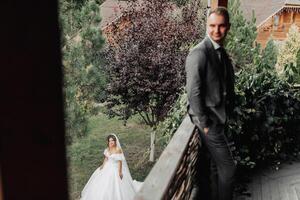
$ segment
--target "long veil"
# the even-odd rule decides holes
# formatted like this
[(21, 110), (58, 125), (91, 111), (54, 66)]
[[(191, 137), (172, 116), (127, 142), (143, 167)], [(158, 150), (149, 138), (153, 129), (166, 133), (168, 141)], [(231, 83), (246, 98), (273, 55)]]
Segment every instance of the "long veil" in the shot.
[[(112, 200), (120, 199), (116, 195), (109, 193), (111, 192), (115, 193), (116, 191), (115, 186), (120, 190), (122, 188), (124, 198), (120, 198), (123, 199), (131, 199), (132, 193), (139, 191), (143, 183), (138, 181), (133, 180), (123, 151), (118, 137), (114, 134), (110, 134), (116, 138), (116, 145), (122, 152), (119, 158), (119, 154), (113, 162), (120, 160), (122, 161), (122, 168), (123, 178), (121, 182), (116, 180), (120, 180), (118, 176), (112, 177), (110, 171), (116, 169), (110, 165), (110, 167), (103, 167), (101, 170), (99, 166), (91, 176), (83, 189), (81, 193), (81, 200), (94, 199), (100, 199), (102, 200), (107, 199)], [(108, 198), (107, 194), (113, 195), (114, 196)], [(104, 152), (105, 155), (106, 153), (107, 148)], [(104, 188), (100, 191), (99, 188)], [(109, 180), (114, 180), (116, 181), (107, 181)]]
[(132, 183), (133, 181), (133, 179), (132, 179), (130, 171), (125, 157), (124, 154), (123, 150), (119, 141), (119, 139), (116, 135), (117, 134), (112, 134), (114, 137), (115, 135), (116, 141), (117, 146), (120, 150), (121, 148), (122, 154), (121, 152), (122, 162), (122, 168), (123, 176), (127, 176), (130, 180)]

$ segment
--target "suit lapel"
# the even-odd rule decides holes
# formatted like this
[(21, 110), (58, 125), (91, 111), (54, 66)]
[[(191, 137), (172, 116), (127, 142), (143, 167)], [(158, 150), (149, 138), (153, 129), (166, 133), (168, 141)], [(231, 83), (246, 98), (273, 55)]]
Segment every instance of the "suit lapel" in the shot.
[(206, 37), (204, 41), (206, 48), (208, 51), (209, 60), (212, 62), (212, 67), (214, 67), (214, 68), (217, 72), (220, 79), (223, 80), (224, 78), (224, 77), (223, 73), (221, 69), (222, 63), (221, 63), (219, 58), (217, 54), (215, 49), (214, 48), (212, 43), (208, 37)]

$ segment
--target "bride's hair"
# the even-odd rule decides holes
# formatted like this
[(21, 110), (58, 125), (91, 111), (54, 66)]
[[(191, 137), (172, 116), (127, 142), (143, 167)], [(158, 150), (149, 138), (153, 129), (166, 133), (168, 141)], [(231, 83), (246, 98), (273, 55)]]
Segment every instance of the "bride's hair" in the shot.
[(107, 147), (109, 143), (109, 141), (112, 137), (113, 141), (117, 142), (116, 141), (116, 137), (113, 135), (111, 134), (107, 136)]

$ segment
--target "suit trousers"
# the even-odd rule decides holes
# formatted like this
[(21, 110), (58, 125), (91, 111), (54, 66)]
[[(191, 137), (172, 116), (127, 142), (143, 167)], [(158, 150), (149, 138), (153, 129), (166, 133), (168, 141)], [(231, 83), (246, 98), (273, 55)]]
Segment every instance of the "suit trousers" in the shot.
[[(197, 177), (195, 177), (195, 183), (196, 187), (201, 190), (202, 199), (221, 200), (232, 200), (233, 196), (233, 192), (234, 176), (236, 170), (236, 166), (231, 152), (228, 143), (227, 139), (224, 133), (224, 124), (220, 124), (217, 120), (212, 120), (209, 130), (207, 134), (204, 133), (202, 128), (197, 117), (192, 116), (191, 119), (196, 126), (199, 130), (200, 137), (203, 145), (200, 150), (200, 162), (197, 168)], [(210, 187), (203, 191), (208, 184), (206, 183), (210, 180)], [(203, 197), (203, 192), (209, 193), (211, 194), (205, 194), (208, 196)], [(204, 180), (206, 176), (209, 180)], [(198, 198), (193, 199), (200, 199), (197, 194)], [(209, 178), (207, 174), (210, 174)]]

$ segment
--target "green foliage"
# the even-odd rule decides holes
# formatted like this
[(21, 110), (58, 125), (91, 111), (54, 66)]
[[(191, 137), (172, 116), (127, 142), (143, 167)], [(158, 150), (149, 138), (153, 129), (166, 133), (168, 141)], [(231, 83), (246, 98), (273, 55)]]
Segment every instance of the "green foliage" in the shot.
[(234, 64), (237, 68), (241, 68), (248, 64), (252, 63), (253, 59), (253, 54), (259, 51), (258, 47), (253, 46), (257, 35), (254, 14), (251, 21), (247, 21), (244, 17), (242, 12), (240, 8), (240, 0), (232, 0), (228, 2), (228, 10), (230, 14), (231, 28), (227, 36), (226, 43), (225, 45), (228, 52), (232, 58)]
[(269, 40), (266, 45), (266, 46), (262, 51), (262, 58), (263, 56), (262, 62), (264, 62), (264, 66), (271, 66), (267, 68), (274, 68), (275, 65), (277, 61), (278, 50), (276, 46), (275, 45), (273, 40)]
[(300, 49), (297, 53), (296, 58), (296, 65), (299, 66), (300, 66)]
[(262, 63), (250, 66), (241, 70), (237, 76), (236, 93), (236, 102), (237, 106), (234, 111), (234, 115), (230, 118), (229, 122), (228, 137), (234, 139), (236, 146), (236, 158), (240, 164), (252, 168), (257, 164), (276, 163), (277, 160), (282, 160), (299, 151), (298, 138), (296, 131), (297, 126), (293, 123), (299, 123), (300, 104), (299, 91), (294, 91), (287, 82), (281, 80), (277, 75), (275, 69), (271, 69)]
[(282, 78), (286, 80), (288, 82), (292, 84), (295, 83), (300, 83), (300, 82), (297, 81), (299, 81), (299, 77), (300, 73), (298, 67), (298, 66), (293, 63), (287, 63), (289, 64), (285, 64), (283, 69), (284, 75)]
[(296, 61), (294, 62), (287, 63), (284, 65), (283, 72), (283, 76), (280, 78), (282, 78), (291, 84), (299, 84), (300, 82), (300, 48), (296, 55)]
[[(93, 0), (95, 1), (87, 0), (59, 0), (59, 8), (60, 18), (59, 23), (60, 21), (61, 30), (63, 31), (62, 38), (63, 39), (67, 39), (64, 37), (71, 37), (75, 34), (83, 27), (85, 22), (88, 22), (86, 25), (90, 24), (87, 20), (94, 13), (88, 13), (89, 9), (85, 8), (87, 4), (91, 3), (93, 7), (92, 9), (97, 10), (97, 6), (101, 5), (104, 0)], [(98, 15), (97, 14), (96, 19), (98, 19), (98, 24), (100, 21), (100, 16)], [(62, 43), (62, 46), (64, 46), (64, 43)]]
[[(65, 109), (66, 117), (65, 115), (66, 120), (65, 121), (66, 135), (66, 139), (67, 143), (70, 143), (77, 138), (81, 137), (85, 135), (87, 131), (87, 110), (85, 105), (81, 103), (81, 105), (74, 97), (76, 94), (76, 89), (72, 83), (69, 83), (69, 85), (67, 89), (65, 89)], [(65, 79), (65, 83), (67, 82)]]
[(299, 63), (300, 41), (300, 37), (299, 28), (295, 25), (293, 24), (290, 28), (287, 39), (285, 40), (283, 44), (279, 50), (278, 58), (276, 66), (276, 69), (279, 75), (290, 83), (292, 84), (296, 83), (300, 83), (300, 67)]
[[(143, 181), (151, 169), (154, 163), (149, 163), (147, 158), (149, 153), (148, 145), (150, 128), (144, 125), (141, 125), (137, 116), (135, 116), (128, 120), (127, 127), (123, 126), (122, 122), (114, 118), (109, 118), (103, 114), (99, 114), (88, 119), (88, 134), (87, 136), (76, 141), (67, 147), (68, 173), (70, 199), (78, 199), (81, 191), (95, 169), (102, 164), (104, 158), (103, 153), (106, 146), (106, 136), (111, 133), (116, 133), (120, 139), (121, 144), (133, 179)], [(157, 153), (163, 151), (161, 147), (157, 146)]]
[(186, 114), (186, 110), (187, 98), (186, 93), (184, 89), (183, 88), (178, 98), (172, 108), (168, 114), (168, 115), (164, 121), (160, 122), (157, 128), (157, 132), (159, 136), (158, 142), (160, 142), (164, 145), (167, 145), (171, 139), (173, 135), (174, 134), (181, 123), (183, 119)]
[(100, 102), (104, 100), (106, 96), (105, 89), (107, 83), (106, 75), (101, 63), (102, 59), (100, 53), (100, 51), (104, 43), (99, 25), (100, 21), (99, 6), (95, 0), (80, 1), (60, 1), (60, 23), (62, 27), (62, 45), (64, 76), (65, 111), (67, 143), (71, 143), (73, 140), (86, 134), (87, 126), (87, 119), (93, 112), (93, 106), (94, 102)]
[(298, 52), (297, 51), (296, 60), (296, 67), (297, 65), (296, 70), (297, 72), (294, 77), (295, 83), (296, 83), (300, 84), (300, 48)]

